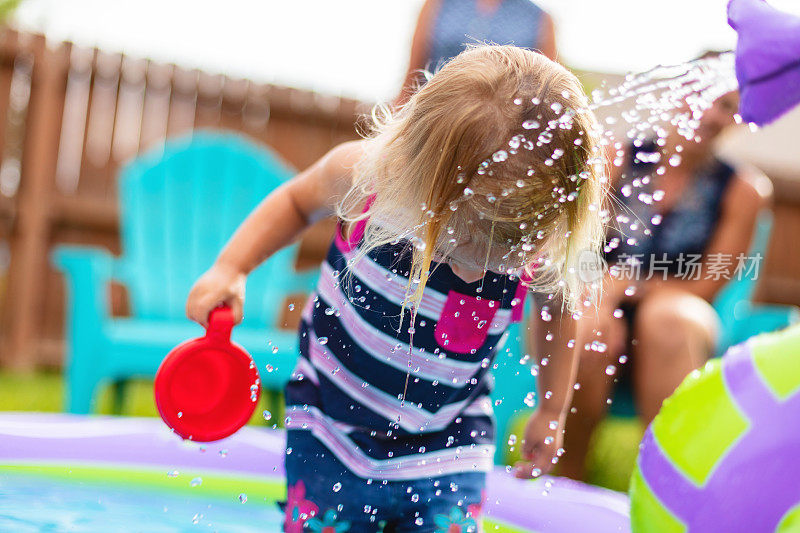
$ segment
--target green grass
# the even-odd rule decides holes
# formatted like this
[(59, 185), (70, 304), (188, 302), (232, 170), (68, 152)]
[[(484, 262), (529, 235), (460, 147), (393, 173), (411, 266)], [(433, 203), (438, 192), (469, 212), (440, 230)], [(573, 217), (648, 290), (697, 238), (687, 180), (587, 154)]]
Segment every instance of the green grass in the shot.
[(587, 461), (587, 480), (591, 483), (615, 490), (627, 492), (630, 478), (634, 468), (640, 442), (644, 433), (644, 428), (641, 422), (635, 418), (618, 418), (610, 417), (603, 422), (595, 432)]
[[(0, 411), (62, 412), (64, 403), (64, 388), (62, 376), (58, 373), (15, 374), (0, 371)], [(112, 386), (102, 387), (97, 399), (97, 413), (102, 414), (119, 414), (129, 416), (158, 417), (153, 397), (153, 386), (151, 380), (133, 380), (128, 383), (124, 402), (119, 413), (114, 413)], [(281, 428), (283, 419), (283, 409), (281, 399), (276, 394), (262, 393), (259, 403), (250, 421), (251, 425), (271, 426), (276, 424)], [(272, 415), (269, 421), (264, 420), (263, 411), (268, 409)]]
[[(591, 483), (619, 491), (627, 491), (630, 477), (643, 433), (643, 427), (636, 419), (608, 418), (595, 433), (587, 462), (587, 479)], [(0, 411), (23, 411), (58, 412), (63, 410), (63, 378), (57, 373), (13, 374), (0, 372)], [(148, 380), (135, 380), (130, 382), (120, 414), (131, 416), (157, 416), (152, 390), (152, 382)], [(262, 426), (282, 426), (284, 416), (280, 397), (263, 393), (250, 424)], [(98, 413), (103, 414), (113, 414), (113, 396), (111, 387), (105, 387), (100, 393), (98, 399)], [(270, 421), (265, 421), (262, 412), (268, 408), (272, 414)]]

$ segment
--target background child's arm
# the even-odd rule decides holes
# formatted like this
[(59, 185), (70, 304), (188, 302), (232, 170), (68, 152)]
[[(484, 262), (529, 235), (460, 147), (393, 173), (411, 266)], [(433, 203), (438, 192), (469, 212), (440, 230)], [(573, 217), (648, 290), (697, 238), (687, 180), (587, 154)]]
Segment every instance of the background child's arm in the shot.
[[(527, 422), (521, 446), (521, 451), (523, 460), (516, 464), (516, 476), (524, 478), (535, 477), (550, 471), (554, 465), (553, 461), (562, 447), (565, 422), (570, 408), (576, 378), (579, 347), (573, 346), (578, 322), (566, 313), (553, 313), (553, 320), (549, 322), (540, 321), (536, 315), (529, 323), (534, 342), (529, 343), (541, 357), (548, 357), (547, 364), (539, 366), (538, 393), (538, 406)], [(550, 332), (553, 336), (551, 341), (545, 340), (546, 334)]]
[(310, 167), (268, 195), (240, 226), (223, 249), (212, 267), (196, 282), (189, 295), (186, 307), (189, 318), (205, 326), (210, 311), (222, 303), (230, 304), (237, 322), (241, 320), (246, 276), (271, 255), (294, 240), (309, 224), (334, 213), (336, 204), (348, 190), (352, 182), (352, 168), (362, 155), (362, 145), (359, 140), (339, 145)]

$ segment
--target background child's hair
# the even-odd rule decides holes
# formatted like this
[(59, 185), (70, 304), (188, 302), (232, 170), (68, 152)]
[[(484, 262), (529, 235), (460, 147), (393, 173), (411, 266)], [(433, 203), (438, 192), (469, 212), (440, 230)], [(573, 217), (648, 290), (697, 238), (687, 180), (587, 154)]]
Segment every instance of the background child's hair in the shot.
[[(604, 189), (604, 157), (596, 142), (600, 131), (578, 80), (567, 70), (538, 53), (511, 46), (474, 46), (447, 63), (395, 114), (385, 107), (376, 107), (362, 160), (355, 168), (353, 186), (339, 206), (339, 217), (351, 223), (370, 216), (357, 260), (376, 247), (407, 238), (412, 245), (412, 266), (406, 304), (415, 306), (421, 298), (433, 259), (453, 258), (453, 247), (468, 241), (479, 265), (510, 274), (524, 269), (533, 276), (535, 289), (562, 295), (567, 306), (574, 310), (587, 289), (577, 270), (578, 255), (599, 252), (603, 234), (600, 212)], [(375, 196), (368, 214), (356, 215), (368, 196)]]

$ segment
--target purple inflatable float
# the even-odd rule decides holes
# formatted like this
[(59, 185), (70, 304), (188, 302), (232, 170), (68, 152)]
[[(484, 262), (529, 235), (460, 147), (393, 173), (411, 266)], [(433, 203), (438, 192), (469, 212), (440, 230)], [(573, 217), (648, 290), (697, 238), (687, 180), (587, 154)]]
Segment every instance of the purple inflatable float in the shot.
[[(0, 419), (0, 531), (27, 531), (20, 523), (35, 524), (30, 530), (68, 530), (78, 522), (80, 531), (198, 531), (190, 527), (195, 523), (211, 527), (203, 531), (279, 531), (282, 518), (274, 502), (285, 497), (283, 461), (285, 435), (282, 431), (246, 427), (230, 438), (204, 446), (180, 440), (157, 419), (31, 414), (1, 414)], [(519, 480), (499, 469), (489, 475), (484, 525), (486, 532), (538, 531), (572, 533), (585, 530), (600, 533), (629, 531), (628, 501), (624, 495), (559, 478), (544, 478), (534, 482)], [(31, 501), (42, 506), (42, 513), (32, 512)]]
[(743, 119), (763, 126), (773, 121), (800, 103), (800, 18), (777, 10), (763, 0), (731, 0), (728, 7), (729, 24), (739, 33), (736, 51), (736, 71), (741, 98), (740, 113)]

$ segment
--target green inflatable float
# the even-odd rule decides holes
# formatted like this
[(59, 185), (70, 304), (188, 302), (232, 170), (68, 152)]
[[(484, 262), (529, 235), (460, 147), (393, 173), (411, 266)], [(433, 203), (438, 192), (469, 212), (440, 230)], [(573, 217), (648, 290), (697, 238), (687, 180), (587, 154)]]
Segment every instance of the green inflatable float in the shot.
[(630, 487), (632, 529), (635, 533), (646, 532), (800, 532), (800, 325), (777, 333), (762, 335), (731, 348), (722, 358), (710, 361), (703, 369), (693, 372), (667, 400), (645, 434)]

